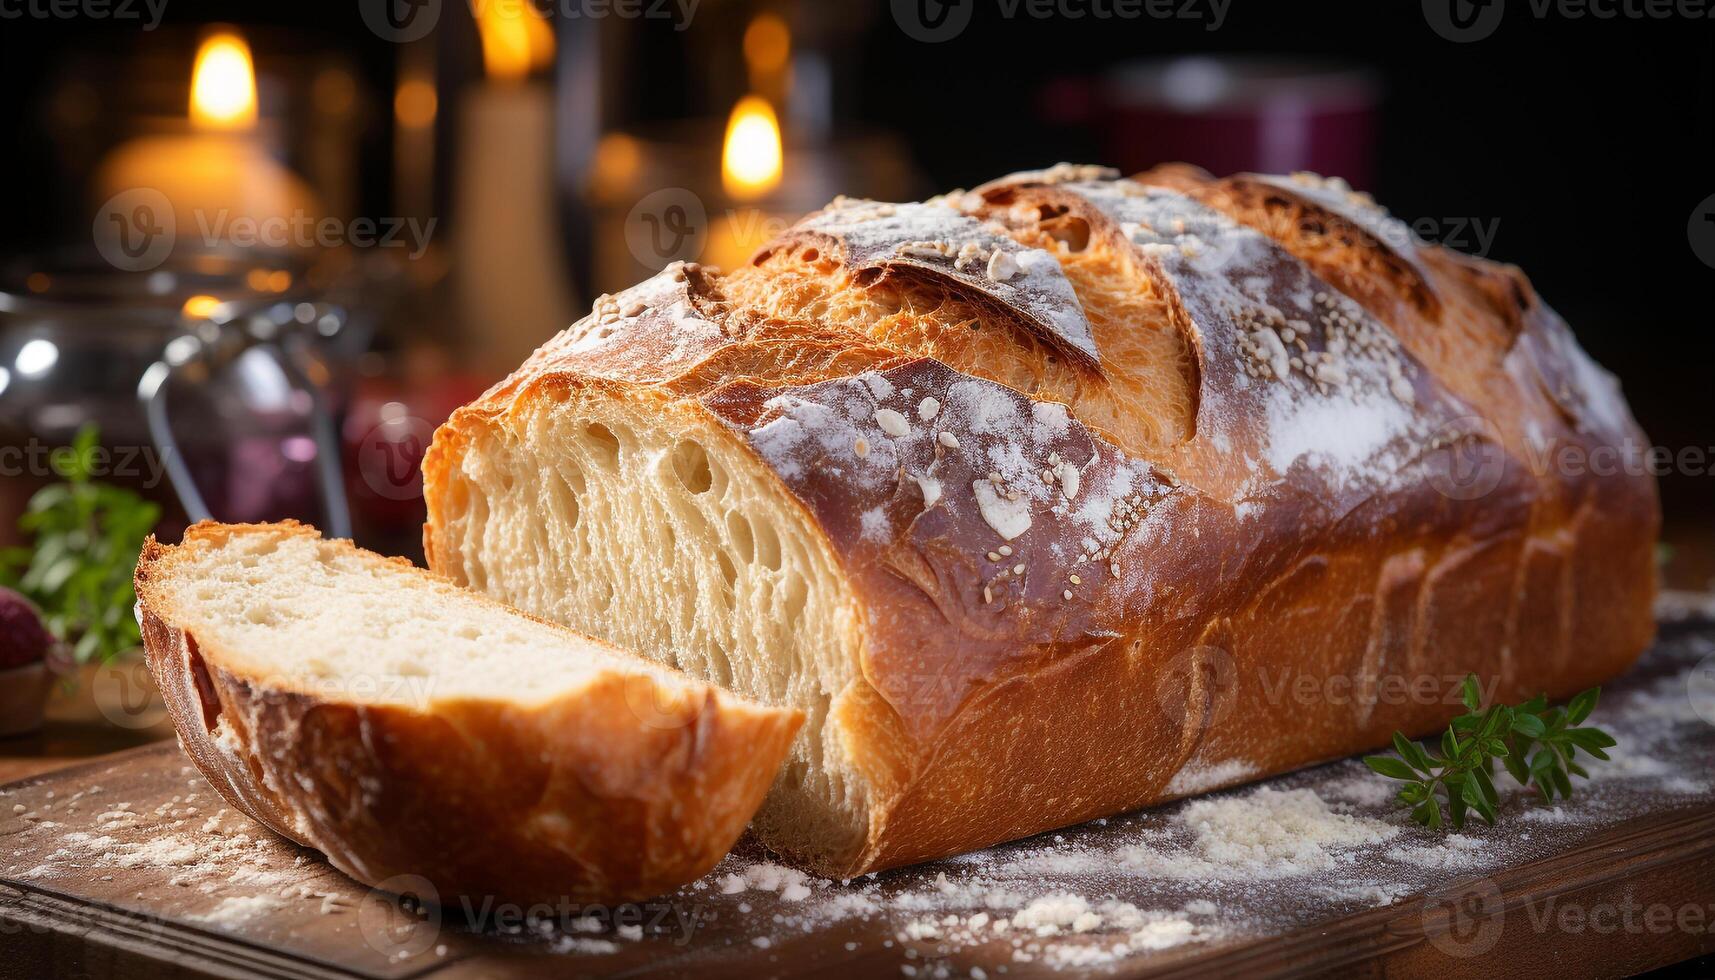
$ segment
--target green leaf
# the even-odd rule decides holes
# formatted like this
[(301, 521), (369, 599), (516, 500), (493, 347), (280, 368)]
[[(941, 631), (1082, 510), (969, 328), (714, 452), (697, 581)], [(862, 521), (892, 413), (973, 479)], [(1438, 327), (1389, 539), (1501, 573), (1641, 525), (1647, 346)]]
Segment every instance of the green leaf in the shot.
[(1390, 778), (1406, 780), (1414, 780), (1416, 775), (1410, 766), (1401, 760), (1390, 756), (1368, 756), (1363, 759), (1364, 764), (1377, 773)]
[[(1456, 831), (1461, 830), (1464, 825), (1468, 800), (1465, 792), (1449, 792), (1448, 805), (1451, 827)], [(1466, 784), (1468, 788), (1470, 784)]]
[(1465, 677), (1462, 687), (1462, 701), (1471, 712), (1481, 711), (1482, 701), (1481, 692), (1477, 676), (1472, 672)]
[(1490, 739), (1498, 733), (1510, 727), (1509, 715), (1503, 707), (1492, 707), (1483, 715), (1482, 723), (1477, 736), (1485, 741)]
[(1493, 783), (1491, 775), (1485, 767), (1473, 771), (1474, 778), (1473, 784), (1477, 786), (1481, 797), (1491, 808), (1499, 805), (1498, 793)]
[(1436, 800), (1431, 798), (1415, 806), (1411, 812), (1412, 818), (1418, 823), (1431, 829), (1439, 829), (1443, 823), (1440, 808)]
[(1600, 687), (1589, 689), (1579, 694), (1572, 699), (1567, 708), (1570, 724), (1575, 725), (1581, 724), (1590, 714), (1596, 706), (1600, 695)]
[(1432, 775), (1432, 764), (1420, 744), (1406, 737), (1402, 733), (1396, 732), (1393, 737), (1393, 745), (1397, 753), (1411, 766), (1426, 775)]
[(1496, 805), (1480, 795), (1474, 799), (1469, 801), (1471, 809), (1478, 813), (1488, 825), (1492, 826), (1496, 823), (1497, 817)]
[(1441, 741), (1442, 755), (1450, 760), (1455, 759), (1459, 756), (1460, 745), (1456, 733), (1450, 727), (1443, 735)]
[(1518, 714), (1513, 718), (1512, 730), (1532, 738), (1540, 738), (1545, 734), (1547, 727), (1542, 718), (1534, 714)]
[(1612, 747), (1617, 744), (1616, 740), (1606, 732), (1597, 728), (1575, 728), (1565, 731), (1566, 739), (1574, 745), (1587, 750)]
[(1511, 776), (1521, 784), (1528, 784), (1530, 780), (1529, 769), (1522, 752), (1513, 752), (1503, 757), (1503, 764)]
[(1551, 749), (1545, 748), (1540, 750), (1531, 758), (1529, 768), (1532, 776), (1539, 776), (1558, 765), (1558, 760)]
[(1555, 787), (1562, 797), (1570, 798), (1572, 794), (1572, 787), (1567, 773), (1561, 768), (1557, 766), (1549, 770), (1548, 775)]

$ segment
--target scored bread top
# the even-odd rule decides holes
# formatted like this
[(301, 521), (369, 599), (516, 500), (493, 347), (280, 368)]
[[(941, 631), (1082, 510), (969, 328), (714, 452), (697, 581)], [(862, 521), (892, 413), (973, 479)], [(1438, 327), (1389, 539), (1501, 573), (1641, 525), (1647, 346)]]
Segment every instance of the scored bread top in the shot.
[(270, 689), (322, 696), (346, 703), (425, 706), (433, 702), (469, 699), (502, 700), (522, 705), (545, 704), (610, 673), (635, 675), (666, 691), (700, 694), (706, 687), (674, 671), (519, 612), (481, 594), (457, 586), (402, 559), (390, 559), (359, 549), (348, 540), (322, 539), (313, 527), (289, 522), (276, 525), (195, 525), (176, 548), (150, 542), (139, 565), (139, 598), (195, 637), (202, 657)]
[[(877, 575), (876, 591), (902, 581), (938, 615), (995, 650), (995, 662), (966, 655), (954, 671), (984, 682), (1023, 662), (1018, 616), (1035, 614), (1043, 640), (1118, 636), (1171, 593), (1137, 570), (1162, 547), (1209, 579), (1200, 607), (1220, 608), (1226, 584), (1243, 580), (1254, 593), (1290, 570), (1288, 540), (1355, 547), (1386, 536), (1469, 537), (1472, 554), (1519, 539), (1564, 564), (1599, 512), (1628, 529), (1655, 525), (1654, 488), (1646, 475), (1541, 472), (1532, 455), (1549, 445), (1614, 446), (1637, 433), (1615, 381), (1588, 358), (1517, 269), (1429, 245), (1344, 183), (1309, 176), (1216, 178), (1181, 166), (1121, 179), (1109, 169), (1065, 165), (1010, 176), (921, 205), (841, 200), (802, 221), (729, 274), (681, 263), (597, 307), (440, 431), (424, 468), (434, 486), (471, 422), (503, 419), (540, 392), (562, 386), (607, 388), (665, 405), (694, 401), (746, 441), (827, 532), (855, 576)], [(1061, 267), (1040, 274), (1062, 284), (1004, 304), (978, 253), (1013, 255), (993, 238), (997, 227), (1022, 243), (1040, 243)], [(1123, 512), (1131, 490), (1198, 510), (1199, 534), (1165, 534)], [(1490, 484), (1467, 489), (1458, 446), (1469, 439), (1504, 457)], [(1107, 474), (1137, 474), (1136, 486), (1066, 501), (1067, 472), (1088, 488)], [(915, 417), (925, 396), (956, 404), (955, 389), (996, 411)], [(1064, 415), (1079, 451), (1038, 439), (1032, 417)], [(963, 702), (960, 685), (941, 685), (950, 692), (913, 720), (933, 729)], [(1046, 331), (1045, 323), (1089, 325), (1088, 347), (1077, 330)], [(889, 639), (872, 631), (868, 655), (881, 658)], [(1561, 628), (1550, 641), (1566, 655), (1572, 632)], [(1031, 558), (983, 561), (1003, 547)], [(910, 627), (892, 641), (915, 657)], [(1018, 575), (1037, 580), (1020, 597)], [(425, 545), (434, 557), (433, 515)]]

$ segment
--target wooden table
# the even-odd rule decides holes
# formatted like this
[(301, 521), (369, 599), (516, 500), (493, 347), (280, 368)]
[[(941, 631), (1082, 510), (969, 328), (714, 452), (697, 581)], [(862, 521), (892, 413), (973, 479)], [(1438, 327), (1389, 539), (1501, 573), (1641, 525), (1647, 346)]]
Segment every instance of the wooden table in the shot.
[[(1187, 801), (848, 884), (810, 881), (793, 897), (755, 845), (746, 843), (705, 880), (648, 904), (497, 926), (484, 906), (441, 896), (439, 906), (418, 906), (359, 885), (224, 806), (172, 745), (146, 746), (0, 789), (0, 975), (360, 977), (693, 976), (1035, 976), (1358, 975), (1397, 977), (1492, 975), (1555, 978), (1627, 975), (1715, 953), (1715, 698), (1691, 699), (1691, 675), (1715, 657), (1715, 621), (1665, 626), (1659, 647), (1605, 693), (1596, 720), (1620, 736), (1625, 751), (1560, 810), (1549, 811), (1512, 791), (1496, 828), (1467, 828), (1466, 843), (1403, 825), (1388, 839), (1332, 851), (1312, 871), (1207, 879), (1123, 868), (1127, 853), (1140, 846), (1182, 858)], [(1115, 944), (1111, 933), (1066, 929), (1051, 939), (988, 932), (994, 889), (1036, 896), (1086, 896), (1093, 907), (1173, 912), (1164, 941), (1085, 961)], [(1224, 797), (1307, 792), (1374, 826), (1394, 812), (1375, 777), (1348, 760), (1284, 776)]]

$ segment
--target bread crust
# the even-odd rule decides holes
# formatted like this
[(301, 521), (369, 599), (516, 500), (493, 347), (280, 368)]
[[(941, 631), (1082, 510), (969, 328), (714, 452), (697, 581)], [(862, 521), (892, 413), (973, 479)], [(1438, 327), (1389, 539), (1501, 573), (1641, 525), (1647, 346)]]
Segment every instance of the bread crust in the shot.
[[(1195, 432), (1165, 450), (1130, 449), (1067, 414), (1056, 398), (1019, 392), (847, 323), (814, 324), (852, 337), (847, 361), (775, 373), (764, 343), (807, 353), (806, 325), (759, 323), (723, 306), (718, 278), (696, 266), (672, 268), (549, 343), (518, 372), (438, 431), (424, 468), (429, 510), (424, 542), (433, 567), (459, 574), (438, 529), (458, 488), (458, 458), (481, 427), (512, 428), (545, 398), (654, 398), (681, 416), (713, 420), (811, 516), (844, 567), (864, 625), (856, 680), (834, 699), (830, 720), (869, 786), (867, 833), (842, 853), (810, 851), (786, 834), (765, 833), (767, 843), (826, 874), (843, 877), (968, 850), (1385, 745), (1394, 729), (1428, 734), (1456, 712), (1458, 680), (1474, 671), (1492, 697), (1563, 696), (1620, 673), (1651, 640), (1659, 507), (1648, 473), (1573, 473), (1541, 465), (1545, 445), (1593, 450), (1644, 440), (1611, 379), (1594, 366), (1518, 271), (1397, 236), (1367, 212), (1343, 219), (1376, 229), (1312, 255), (1296, 236), (1259, 218), (1259, 195), (1283, 195), (1330, 218), (1349, 201), (1323, 184), (1237, 177), (1227, 186), (1187, 167), (1123, 181), (1085, 167), (1006, 177), (948, 202), (950, 210), (994, 222), (1011, 212), (1070, 215), (1088, 227), (1088, 248), (1124, 249), (1143, 274), (1134, 287), (1164, 301), (1194, 352)], [(873, 268), (887, 243), (842, 244), (839, 223), (815, 217), (762, 251), (814, 239), (827, 262), (858, 254)], [(994, 487), (1028, 505), (1025, 531), (981, 485), (1015, 453), (1051, 474), (1032, 484), (1009, 470)], [(1288, 326), (1307, 343), (1280, 363), (1260, 332)], [(996, 298), (945, 270), (930, 281), (972, 304)], [(924, 397), (965, 405), (951, 422), (920, 421), (913, 409)], [(911, 420), (907, 436), (882, 432), (872, 419), (884, 408)], [(782, 426), (824, 427), (782, 451)], [(875, 288), (900, 270), (889, 267), (840, 288)], [(1092, 338), (1101, 372), (1126, 371)], [(1473, 486), (1461, 446), (1485, 459)], [(1069, 496), (1059, 465), (1074, 466), (1081, 489)], [(860, 436), (869, 449), (860, 462), (846, 449)], [(911, 274), (934, 255), (912, 248)]]
[[(489, 898), (522, 904), (640, 901), (706, 874), (732, 846), (756, 809), (803, 718), (796, 710), (759, 706), (694, 681), (683, 690), (660, 686), (643, 673), (604, 672), (585, 687), (535, 706), (471, 699), (412, 704), (378, 703), (280, 684), (200, 640), (157, 583), (172, 572), (176, 548), (148, 540), (135, 577), (146, 656), (187, 755), (227, 802), (283, 836), (323, 853), (336, 868), (373, 887), (422, 893), (425, 880), (441, 902)], [(289, 522), (283, 525), (196, 525), (186, 532), (187, 543), (235, 535), (316, 535), (315, 529)]]

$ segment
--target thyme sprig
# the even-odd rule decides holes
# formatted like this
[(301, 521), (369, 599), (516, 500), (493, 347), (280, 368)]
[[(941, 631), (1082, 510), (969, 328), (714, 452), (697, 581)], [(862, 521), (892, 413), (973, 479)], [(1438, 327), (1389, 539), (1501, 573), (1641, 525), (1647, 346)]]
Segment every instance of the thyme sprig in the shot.
[(1574, 760), (1578, 752), (1607, 761), (1606, 749), (1616, 746), (1615, 738), (1597, 727), (1581, 726), (1598, 703), (1600, 687), (1580, 692), (1565, 706), (1550, 706), (1543, 695), (1515, 706), (1493, 705), (1484, 710), (1477, 676), (1471, 673), (1463, 682), (1461, 695), (1468, 712), (1455, 718), (1440, 738), (1438, 753), (1396, 731), (1392, 740), (1397, 756), (1368, 756), (1362, 761), (1377, 774), (1406, 782), (1397, 797), (1418, 824), (1437, 830), (1449, 822), (1454, 830), (1462, 829), (1468, 813), (1474, 812), (1490, 825), (1495, 824), (1499, 799), (1493, 780), (1496, 761), (1521, 785), (1534, 786), (1544, 801), (1572, 796), (1571, 776), (1588, 778), (1589, 773)]

